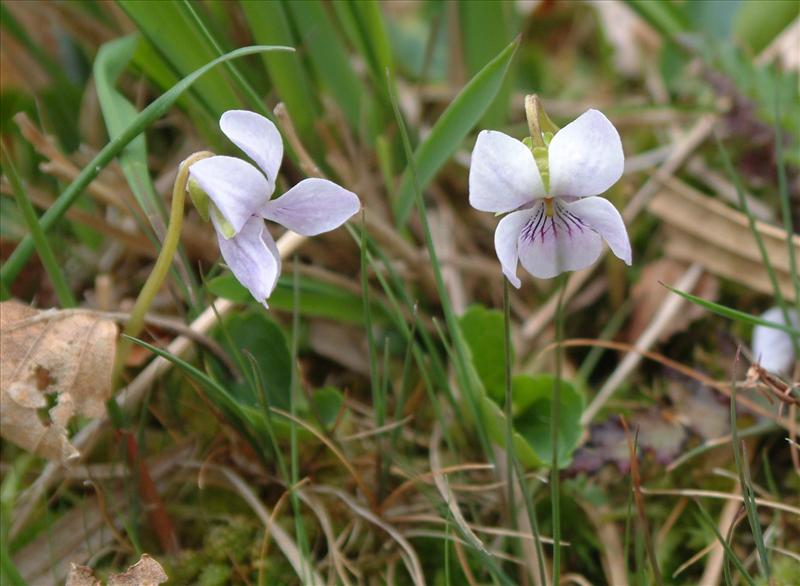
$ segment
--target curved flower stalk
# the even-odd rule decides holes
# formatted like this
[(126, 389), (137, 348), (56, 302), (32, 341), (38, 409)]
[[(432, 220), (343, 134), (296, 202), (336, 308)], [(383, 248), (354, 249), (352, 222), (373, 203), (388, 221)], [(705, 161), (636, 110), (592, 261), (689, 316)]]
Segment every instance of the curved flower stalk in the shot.
[[(753, 331), (752, 343), (753, 357), (765, 370), (780, 375), (790, 375), (794, 366), (796, 358), (791, 335), (787, 332), (766, 326), (756, 325)], [(767, 321), (792, 326), (798, 328), (798, 315), (793, 309), (788, 310), (789, 318), (792, 323), (787, 323), (781, 307), (773, 307), (764, 313), (761, 318)]]
[[(504, 274), (517, 289), (521, 284), (516, 272), (518, 261), (535, 278), (552, 278), (564, 272), (585, 268), (595, 262), (602, 252), (602, 239), (608, 243), (613, 253), (627, 264), (631, 264), (631, 247), (622, 217), (608, 200), (598, 196), (610, 188), (623, 174), (624, 158), (620, 137), (611, 122), (599, 111), (590, 109), (551, 137), (548, 146), (532, 148), (523, 142), (497, 131), (485, 130), (480, 133), (473, 151), (469, 177), (469, 202), (475, 209), (499, 214), (508, 213), (498, 224), (495, 234), (495, 249)], [(533, 139), (542, 144), (551, 136), (544, 135)]]
[(306, 236), (312, 236), (338, 228), (361, 208), (357, 195), (328, 180), (316, 178), (305, 179), (276, 199), (271, 199), (283, 156), (283, 142), (277, 127), (265, 117), (250, 111), (232, 110), (224, 113), (220, 120), (220, 128), (229, 139), (256, 163), (259, 168), (237, 157), (215, 156), (194, 163), (190, 168), (189, 192), (199, 212), (214, 225), (223, 259), (240, 283), (245, 286), (256, 300), (267, 306), (266, 300), (274, 290), (281, 268), (280, 256), (274, 241), (262, 219), (267, 219), (278, 223), (290, 230)]

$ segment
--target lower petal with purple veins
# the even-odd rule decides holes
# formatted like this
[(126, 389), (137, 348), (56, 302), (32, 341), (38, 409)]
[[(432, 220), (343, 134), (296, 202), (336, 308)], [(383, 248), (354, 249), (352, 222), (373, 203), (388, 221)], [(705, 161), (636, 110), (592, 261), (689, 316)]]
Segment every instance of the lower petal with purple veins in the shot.
[(601, 197), (587, 197), (561, 206), (565, 211), (593, 229), (606, 241), (614, 254), (628, 265), (632, 264), (632, 252), (630, 243), (623, 219), (618, 211), (609, 200)]
[(530, 217), (521, 230), (517, 242), (519, 259), (525, 269), (535, 277), (542, 278), (552, 278), (564, 272), (578, 270), (591, 265), (598, 259), (602, 251), (602, 238), (590, 225), (568, 210), (567, 206), (554, 199), (550, 215), (544, 202), (535, 206), (529, 211)]

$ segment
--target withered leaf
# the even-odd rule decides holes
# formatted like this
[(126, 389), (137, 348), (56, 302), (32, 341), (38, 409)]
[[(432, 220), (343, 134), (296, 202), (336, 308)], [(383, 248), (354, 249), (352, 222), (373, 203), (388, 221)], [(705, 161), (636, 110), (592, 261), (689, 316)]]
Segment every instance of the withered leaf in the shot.
[[(629, 423), (630, 428), (638, 430), (637, 443), (640, 458), (646, 454), (653, 458), (659, 465), (666, 465), (677, 457), (681, 452), (682, 447), (688, 436), (686, 429), (671, 417), (667, 417), (666, 411), (653, 408), (649, 408), (632, 413)], [(576, 451), (570, 468), (571, 472), (595, 472), (606, 464), (613, 463), (623, 472), (628, 472), (630, 468), (630, 454), (625, 433), (617, 417), (602, 422), (594, 424), (589, 428), (589, 441)]]
[[(131, 566), (122, 574), (113, 574), (109, 576), (107, 586), (157, 586), (167, 581), (168, 577), (159, 563), (147, 554), (142, 554), (140, 560), (135, 564)], [(91, 568), (72, 564), (71, 570), (67, 579), (66, 586), (102, 586), (102, 582), (95, 577)]]
[(70, 570), (65, 586), (102, 586), (101, 582), (95, 578), (92, 569), (86, 566), (77, 565), (73, 563)]
[(40, 311), (13, 300), (0, 303), (0, 428), (3, 437), (29, 451), (50, 459), (65, 463), (78, 457), (79, 453), (69, 441), (65, 427), (74, 414), (95, 417), (104, 414), (105, 402), (111, 393), (111, 381), (116, 348), (117, 328), (116, 323), (79, 310)]
[(161, 566), (157, 561), (146, 554), (142, 554), (140, 560), (123, 573), (111, 575), (108, 581), (108, 586), (157, 586), (162, 583), (167, 581), (168, 577)]

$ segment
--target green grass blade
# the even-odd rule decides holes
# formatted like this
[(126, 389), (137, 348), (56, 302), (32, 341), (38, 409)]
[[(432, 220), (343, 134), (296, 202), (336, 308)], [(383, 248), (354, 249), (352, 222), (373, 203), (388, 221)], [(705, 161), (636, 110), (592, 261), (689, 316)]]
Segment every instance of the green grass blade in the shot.
[(795, 294), (795, 306), (800, 320), (800, 280), (792, 237), (794, 231), (786, 170), (787, 162), (784, 157), (783, 148), (783, 136), (781, 124), (780, 92), (775, 91), (775, 153), (776, 157), (779, 192), (781, 204), (781, 213), (786, 234), (791, 236), (787, 239), (787, 244), (790, 263), (790, 271)]
[[(99, 50), (93, 66), (93, 73), (99, 102), (110, 141), (120, 135), (139, 113), (132, 103), (116, 88), (116, 82), (128, 64), (141, 40), (140, 35), (131, 35), (105, 43)], [(167, 219), (167, 211), (162, 199), (155, 190), (148, 168), (146, 139), (143, 132), (131, 141), (119, 154), (117, 159), (134, 197), (144, 213), (154, 232), (155, 236), (143, 225), (139, 226), (155, 244), (163, 241)], [(191, 293), (197, 285), (182, 247), (176, 258), (176, 280), (184, 290), (186, 299), (193, 299)]]
[[(272, 112), (264, 105), (263, 101), (256, 90), (247, 80), (234, 62), (225, 62), (225, 67), (235, 81), (241, 92), (246, 95), (250, 105), (250, 107), (262, 115), (274, 120)], [(195, 27), (199, 33), (213, 49), (215, 55), (219, 56), (225, 53), (219, 41), (215, 38), (202, 19), (200, 15), (195, 9), (192, 3), (187, 0), (184, 0), (180, 6), (191, 26)]]
[(654, 2), (650, 0), (624, 0), (629, 7), (657, 30), (666, 36), (673, 39), (689, 30), (688, 20), (681, 6), (671, 2)]
[(756, 509), (755, 496), (746, 458), (743, 457), (744, 444), (739, 442), (738, 433), (736, 393), (736, 381), (733, 379), (731, 387), (730, 407), (731, 435), (735, 466), (738, 474), (746, 513), (758, 554), (759, 565), (768, 580), (771, 572), (761, 527)]
[(53, 285), (60, 304), (66, 308), (75, 306), (76, 302), (46, 237), (42, 229), (33, 206), (27, 196), (24, 188), (9, 154), (4, 146), (2, 152), (3, 170), (12, 187), (17, 204), (23, 216), (41, 261)]
[[(84, 190), (98, 175), (103, 168), (152, 123), (168, 111), (178, 98), (198, 80), (217, 65), (226, 61), (248, 55), (270, 51), (294, 51), (289, 47), (265, 46), (252, 46), (235, 50), (211, 61), (184, 78), (153, 102), (139, 114), (121, 134), (107, 144), (67, 187), (43, 216), (39, 220), (43, 230), (47, 231), (62, 217)], [(14, 280), (30, 257), (34, 249), (32, 237), (26, 237), (17, 247), (0, 270), (0, 280), (8, 284)]]
[[(308, 559), (309, 547), (307, 533), (302, 517), (299, 513), (300, 509), (299, 499), (295, 488), (300, 480), (299, 475), (300, 468), (296, 418), (297, 414), (297, 404), (300, 392), (300, 377), (298, 371), (298, 354), (300, 330), (299, 297), (299, 274), (297, 257), (295, 256), (293, 262), (293, 285), (294, 307), (292, 319), (291, 360), (292, 368), (291, 372), (290, 411), (291, 416), (290, 423), (290, 497), (293, 501), (295, 530), (298, 543), (303, 561)], [(307, 582), (306, 573), (314, 574), (303, 562), (301, 579), (303, 583)]]
[(465, 395), (482, 448), (488, 460), (494, 463), (494, 457), (486, 427), (485, 412), (483, 405), (483, 399), (489, 400), (486, 391), (475, 370), (467, 344), (463, 337), (459, 323), (451, 304), (449, 294), (444, 282), (438, 257), (433, 241), (426, 210), (418, 171), (405, 124), (402, 117), (389, 73), (387, 71), (387, 86), (407, 161), (409, 174), (417, 209), (423, 229), (427, 249), (448, 331), (455, 349), (454, 357), (456, 376)]
[[(115, 86), (117, 80), (127, 65), (139, 42), (139, 35), (130, 35), (104, 44), (98, 52), (93, 67), (93, 72), (99, 102), (110, 140), (120, 135), (139, 113), (134, 106)], [(118, 156), (118, 160), (133, 195), (152, 224), (158, 217), (166, 221), (167, 213), (163, 201), (157, 194), (151, 181), (147, 165), (147, 152), (144, 134), (140, 134), (129, 143)]]
[(194, 366), (180, 358), (166, 351), (141, 340), (123, 334), (122, 337), (137, 345), (144, 347), (154, 354), (171, 362), (201, 386), (207, 394), (209, 399), (225, 416), (240, 434), (250, 442), (259, 457), (263, 456), (259, 434), (263, 425), (259, 420), (261, 415), (260, 410), (240, 405), (237, 401), (222, 385)]
[[(188, 21), (177, 2), (143, 2), (136, 0), (119, 0), (118, 4), (134, 22), (142, 33), (180, 76), (184, 76), (218, 56), (213, 47), (198, 29)], [(193, 88), (193, 93), (215, 118), (223, 112), (241, 103), (226, 75), (221, 71), (213, 71)]]
[(364, 218), (362, 211), (360, 247), (360, 266), (364, 323), (367, 338), (371, 389), (373, 405), (376, 412), (376, 423), (379, 428), (384, 422), (384, 407), (379, 389), (380, 383), (377, 362), (377, 346), (372, 325), (370, 306), (369, 281), (367, 267), (367, 233)]
[[(307, 73), (299, 56), (295, 53), (276, 53), (263, 55), (262, 59), (278, 95), (285, 105), (300, 137), (313, 155), (319, 153), (319, 141), (315, 139), (314, 123), (319, 116), (320, 106), (312, 92)], [(240, 4), (255, 41), (263, 45), (276, 45), (293, 46), (297, 44), (291, 30), (284, 6), (279, 2), (255, 2), (244, 0)]]
[[(756, 224), (756, 220), (749, 207), (741, 179), (735, 170), (727, 150), (717, 134), (715, 138), (721, 157), (723, 165), (730, 180), (734, 185), (737, 193), (741, 209), (747, 216), (750, 230), (757, 244), (765, 268), (768, 274), (778, 306), (781, 308), (785, 324), (792, 324), (785, 300), (782, 293), (773, 267), (759, 230)], [(800, 343), (795, 337), (791, 337), (795, 355), (800, 355)], [(791, 246), (791, 238), (789, 238), (789, 246)]]
[(664, 284), (669, 290), (702, 307), (716, 314), (745, 323), (753, 325), (760, 325), (783, 331), (793, 336), (800, 336), (800, 330), (788, 325), (769, 321), (707, 300), (679, 290)]
[(339, 21), (351, 44), (360, 52), (368, 67), (376, 87), (381, 89), (382, 98), (386, 100), (386, 106), (390, 108), (388, 97), (383, 90), (385, 87), (384, 82), (385, 70), (393, 71), (393, 59), (390, 45), (388, 41), (389, 37), (384, 24), (379, 2), (372, 0), (361, 2), (353, 2), (345, 0), (334, 0), (332, 4)]
[(364, 113), (373, 111), (364, 86), (353, 70), (344, 46), (327, 12), (320, 0), (306, 0), (302, 2), (285, 2), (284, 4), (295, 26), (303, 51), (307, 52), (315, 76), (330, 93), (353, 129), (360, 130), (364, 119)]
[[(511, 29), (509, 25), (510, 18), (514, 10), (513, 3), (506, 0), (474, 0), (458, 4), (459, 11), (464, 59), (469, 75), (475, 75), (501, 51), (512, 38)], [(491, 128), (498, 128), (506, 123), (511, 102), (513, 83), (512, 70), (508, 71), (495, 98), (481, 120), (481, 125)]]
[(756, 584), (734, 552), (730, 545), (719, 532), (715, 522), (699, 501), (695, 500), (695, 502), (701, 515), (701, 518), (706, 526), (712, 530), (725, 551), (726, 558), (732, 561), (742, 576), (749, 586), (756, 586)]
[(0, 547), (0, 581), (3, 585), (7, 583), (12, 586), (27, 586), (27, 583), (13, 562), (9, 550), (4, 542)]
[[(417, 170), (419, 189), (423, 190), (428, 183), (445, 163), (461, 145), (463, 141), (485, 113), (501, 89), (505, 76), (519, 43), (518, 39), (509, 45), (470, 80), (443, 113), (434, 125), (428, 137), (418, 147), (413, 156), (414, 164)], [(393, 203), (397, 224), (403, 227), (407, 221), (414, 203), (415, 195), (414, 183), (409, 165), (403, 177), (397, 198)]]

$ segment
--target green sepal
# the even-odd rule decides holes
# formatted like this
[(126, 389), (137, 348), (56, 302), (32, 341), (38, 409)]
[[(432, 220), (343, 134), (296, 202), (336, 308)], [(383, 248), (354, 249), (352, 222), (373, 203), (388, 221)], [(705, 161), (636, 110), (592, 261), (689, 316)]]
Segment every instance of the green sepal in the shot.
[(210, 198), (201, 188), (196, 180), (190, 179), (188, 183), (188, 191), (193, 204), (201, 217), (205, 221), (209, 221), (209, 212)]
[(236, 230), (232, 225), (222, 214), (213, 202), (208, 202), (208, 209), (213, 216), (215, 221), (216, 227), (221, 230), (225, 239), (230, 239), (236, 235)]
[(548, 147), (544, 146), (536, 146), (531, 149), (545, 189), (545, 193), (549, 193), (549, 168)]

